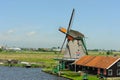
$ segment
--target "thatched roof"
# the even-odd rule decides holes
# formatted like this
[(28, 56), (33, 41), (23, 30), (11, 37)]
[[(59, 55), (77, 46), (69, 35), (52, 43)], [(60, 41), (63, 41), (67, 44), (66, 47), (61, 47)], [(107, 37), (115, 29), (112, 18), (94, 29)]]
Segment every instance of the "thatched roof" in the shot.
[(68, 34), (72, 36), (74, 38), (83, 38), (85, 36), (83, 34), (75, 30), (70, 30), (70, 32)]

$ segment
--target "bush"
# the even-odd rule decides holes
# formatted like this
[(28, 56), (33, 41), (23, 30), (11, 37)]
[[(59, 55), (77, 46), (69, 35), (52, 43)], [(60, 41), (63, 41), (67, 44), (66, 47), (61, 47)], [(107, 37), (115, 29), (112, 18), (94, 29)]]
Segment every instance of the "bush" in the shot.
[(0, 52), (2, 52), (3, 51), (0, 47)]

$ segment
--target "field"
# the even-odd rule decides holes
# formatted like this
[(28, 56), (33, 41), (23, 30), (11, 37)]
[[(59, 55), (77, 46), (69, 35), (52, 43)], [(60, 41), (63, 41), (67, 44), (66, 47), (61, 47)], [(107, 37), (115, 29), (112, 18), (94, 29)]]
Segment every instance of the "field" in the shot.
[[(17, 60), (22, 62), (23, 61), (24, 62), (35, 63), (40, 66), (49, 67), (51, 67), (51, 65), (55, 65), (56, 63), (57, 62), (53, 59), (57, 57), (57, 55), (53, 52), (42, 52), (30, 51), (26, 51), (14, 52), (10, 52), (2, 51), (4, 52), (0, 52), (0, 59), (5, 60)], [(62, 56), (61, 54), (60, 56)]]
[[(57, 57), (59, 53), (51, 52), (44, 52), (30, 51), (23, 51), (15, 52), (4, 51), (0, 52), (0, 59), (13, 59), (21, 61), (33, 62), (37, 62), (35, 63), (40, 62), (46, 62), (44, 63), (51, 62), (49, 63), (54, 62), (54, 58), (58, 58)], [(88, 55), (102, 55), (106, 56), (106, 52), (102, 52), (92, 51), (87, 52), (90, 54)], [(114, 52), (108, 56), (112, 56), (115, 55), (120, 56), (120, 52)], [(60, 58), (64, 55), (62, 54), (60, 54), (59, 57)]]
[(1, 52), (0, 55), (0, 59), (14, 59), (22, 61), (33, 62), (38, 62), (45, 61), (49, 60), (49, 61), (53, 60), (53, 59), (56, 55), (55, 56), (53, 52), (35, 52), (29, 51), (31, 52), (27, 51), (23, 51), (21, 52)]

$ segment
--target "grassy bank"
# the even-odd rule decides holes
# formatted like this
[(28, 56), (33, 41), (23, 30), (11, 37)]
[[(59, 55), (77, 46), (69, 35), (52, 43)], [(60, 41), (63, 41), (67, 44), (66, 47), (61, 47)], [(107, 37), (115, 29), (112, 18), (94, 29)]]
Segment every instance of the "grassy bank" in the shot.
[[(57, 55), (53, 52), (42, 52), (28, 51), (13, 52), (8, 52), (2, 51), (4, 52), (0, 52), (0, 59), (5, 60), (11, 60), (9, 59), (13, 60), (17, 60), (22, 62), (22, 61), (31, 63), (36, 64), (41, 67), (51, 67), (52, 65), (56, 65), (56, 61), (53, 59), (57, 57)], [(60, 56), (62, 56), (61, 54)]]
[[(62, 74), (58, 75), (57, 73), (57, 76), (61, 76), (67, 78), (71, 80), (82, 80), (83, 78), (84, 73), (82, 74), (81, 74), (77, 72), (67, 70), (63, 70), (59, 72)], [(99, 80), (96, 75), (88, 75), (87, 79), (88, 77), (88, 80)], [(52, 69), (48, 68), (50, 69), (43, 69), (43, 71), (48, 73), (56, 75), (55, 73), (52, 73)]]

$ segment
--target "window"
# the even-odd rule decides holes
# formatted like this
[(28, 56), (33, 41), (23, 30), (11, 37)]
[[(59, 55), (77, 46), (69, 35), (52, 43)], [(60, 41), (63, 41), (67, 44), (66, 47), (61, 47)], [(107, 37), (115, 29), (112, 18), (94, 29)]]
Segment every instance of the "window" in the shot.
[(112, 69), (109, 69), (108, 71), (108, 75), (111, 76), (112, 74)]
[(117, 69), (117, 75), (120, 75), (120, 69)]
[(119, 63), (118, 61), (117, 66), (120, 67), (120, 62)]

